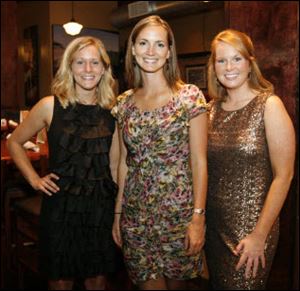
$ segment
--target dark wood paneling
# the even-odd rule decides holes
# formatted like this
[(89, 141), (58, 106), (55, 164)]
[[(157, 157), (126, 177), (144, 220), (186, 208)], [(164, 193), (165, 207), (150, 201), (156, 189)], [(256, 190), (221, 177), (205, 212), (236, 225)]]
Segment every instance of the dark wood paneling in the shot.
[(18, 108), (17, 73), (17, 66), (18, 62), (17, 53), (18, 48), (17, 25), (17, 5), (16, 1), (1, 1), (1, 109), (12, 108)]

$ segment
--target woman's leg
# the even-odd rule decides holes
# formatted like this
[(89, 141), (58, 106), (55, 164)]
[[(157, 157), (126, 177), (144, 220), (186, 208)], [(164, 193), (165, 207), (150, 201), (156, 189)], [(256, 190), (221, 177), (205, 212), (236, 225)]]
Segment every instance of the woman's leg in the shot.
[(184, 280), (180, 280), (170, 279), (166, 278), (166, 283), (169, 291), (170, 290), (187, 290), (187, 282)]
[(50, 280), (48, 283), (49, 290), (72, 290), (73, 286), (73, 281), (71, 280)]
[(103, 290), (105, 289), (106, 281), (105, 277), (101, 275), (98, 276), (85, 279), (84, 283), (85, 285), (86, 290)]
[(141, 290), (167, 290), (167, 286), (166, 281), (164, 277), (154, 280), (154, 279), (149, 280), (145, 282), (141, 283), (138, 284), (138, 288)]

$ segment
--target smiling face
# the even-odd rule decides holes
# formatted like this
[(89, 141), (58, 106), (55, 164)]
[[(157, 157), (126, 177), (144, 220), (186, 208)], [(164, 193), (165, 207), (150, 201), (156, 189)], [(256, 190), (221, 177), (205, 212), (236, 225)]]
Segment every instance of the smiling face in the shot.
[(98, 84), (104, 72), (104, 66), (101, 60), (100, 55), (96, 47), (92, 45), (90, 45), (78, 51), (74, 54), (72, 63), (71, 67), (75, 82), (75, 86), (76, 92), (80, 94), (82, 92), (91, 91), (95, 91)]
[(170, 55), (169, 45), (167, 35), (167, 31), (163, 27), (155, 25), (149, 25), (142, 29), (139, 33), (132, 48), (132, 52), (135, 57), (136, 61), (139, 66), (144, 72), (153, 73), (162, 70), (166, 62)]
[(220, 83), (227, 89), (237, 89), (243, 87), (248, 87), (248, 75), (251, 70), (250, 66), (249, 61), (242, 56), (241, 53), (232, 46), (224, 42), (220, 41), (216, 45), (216, 53), (215, 62), (214, 66), (216, 75)]

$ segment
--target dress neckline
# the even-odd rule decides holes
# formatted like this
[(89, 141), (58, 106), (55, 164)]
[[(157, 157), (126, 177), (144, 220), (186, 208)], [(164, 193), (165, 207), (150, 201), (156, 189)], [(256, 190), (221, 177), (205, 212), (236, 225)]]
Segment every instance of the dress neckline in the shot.
[(77, 105), (81, 107), (91, 107), (89, 108), (94, 107), (98, 106), (98, 104), (85, 104), (77, 102), (76, 103)]
[(145, 110), (138, 107), (132, 99), (134, 92), (132, 92), (129, 97), (129, 101), (130, 107), (137, 111), (141, 114), (152, 114), (154, 113), (163, 111), (164, 109), (170, 107), (173, 103), (174, 105), (175, 97), (179, 94), (172, 95), (172, 96), (168, 102), (167, 102), (161, 106), (153, 109), (151, 110)]
[(235, 112), (241, 111), (242, 110), (249, 106), (252, 102), (257, 99), (259, 94), (257, 95), (253, 98), (246, 104), (240, 108), (233, 110), (225, 110), (223, 107), (222, 109), (222, 104), (220, 101), (219, 105), (219, 108), (224, 112), (230, 113)]

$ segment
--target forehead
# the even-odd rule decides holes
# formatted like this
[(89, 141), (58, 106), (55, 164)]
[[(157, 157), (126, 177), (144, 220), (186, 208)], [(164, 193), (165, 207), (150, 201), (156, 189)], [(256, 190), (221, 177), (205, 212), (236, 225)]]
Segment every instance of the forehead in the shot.
[(158, 38), (166, 40), (167, 38), (167, 33), (166, 29), (161, 26), (157, 25), (148, 25), (145, 27), (138, 33), (137, 38)]
[(79, 57), (87, 56), (91, 56), (95, 58), (95, 57), (99, 58), (100, 56), (100, 54), (97, 48), (93, 45), (89, 45), (85, 47), (76, 51), (74, 54), (74, 58)]
[(218, 41), (215, 48), (216, 56), (223, 55), (240, 55), (240, 52), (233, 46), (229, 44), (222, 41)]

